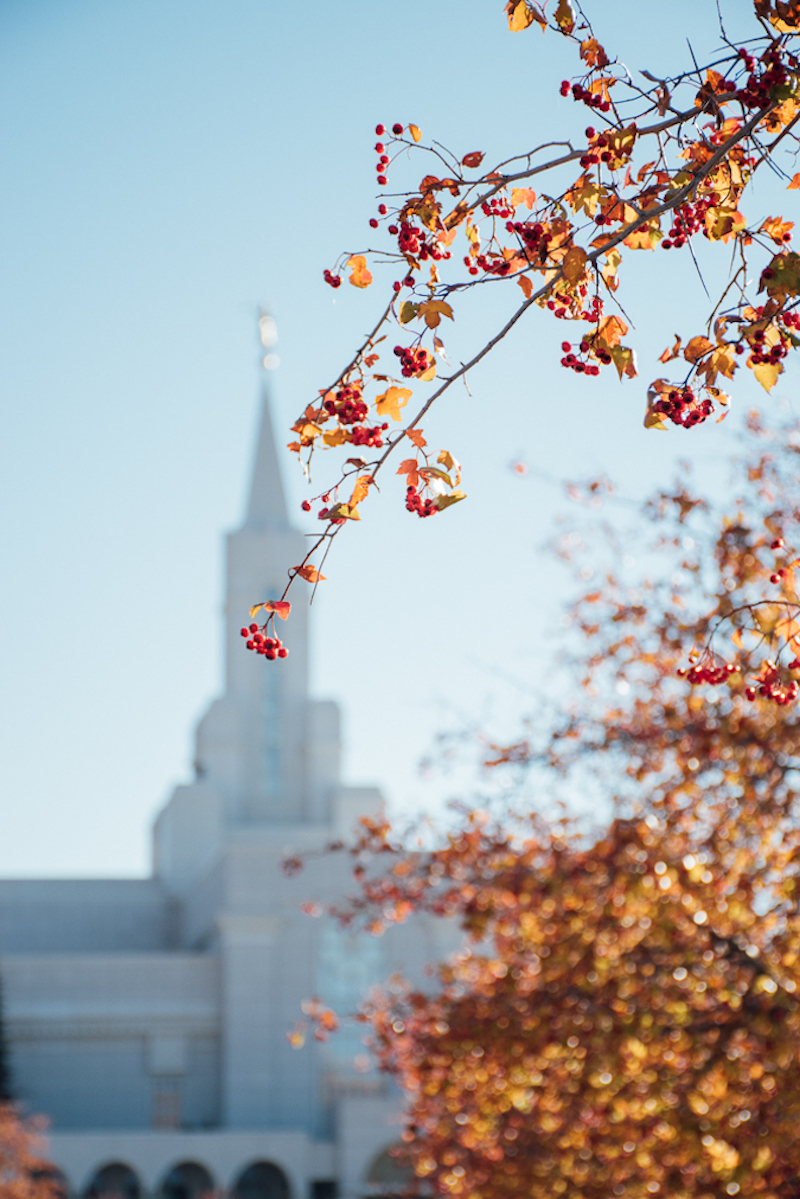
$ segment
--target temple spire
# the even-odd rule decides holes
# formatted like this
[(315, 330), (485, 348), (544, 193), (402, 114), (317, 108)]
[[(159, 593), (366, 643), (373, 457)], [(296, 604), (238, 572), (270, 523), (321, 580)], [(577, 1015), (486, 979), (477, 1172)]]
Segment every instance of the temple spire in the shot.
[[(258, 435), (252, 472), (244, 528), (261, 529), (272, 527), (286, 528), (289, 522), (270, 410), (269, 391), (265, 376), (262, 385), (261, 409)], [(277, 341), (277, 331), (274, 319), (262, 310), (258, 324), (261, 345), (267, 352), (263, 357), (261, 365), (265, 371), (274, 370), (280, 360), (272, 350)]]

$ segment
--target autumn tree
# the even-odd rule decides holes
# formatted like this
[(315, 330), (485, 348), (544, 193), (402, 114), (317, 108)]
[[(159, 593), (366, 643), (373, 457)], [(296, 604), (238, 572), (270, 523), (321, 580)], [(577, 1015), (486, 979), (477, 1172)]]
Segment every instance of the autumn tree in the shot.
[[(629, 254), (651, 253), (652, 286), (661, 285), (660, 255), (679, 256), (690, 272), (710, 253), (724, 278), (701, 327), (685, 329), (663, 353), (647, 389), (647, 427), (688, 429), (728, 410), (729, 388), (743, 364), (769, 392), (799, 341), (800, 256), (790, 249), (793, 225), (782, 213), (760, 212), (752, 182), (767, 171), (782, 178), (792, 204), (800, 179), (793, 169), (800, 109), (800, 6), (792, 0), (753, 0), (751, 35), (736, 44), (728, 37), (721, 9), (718, 44), (677, 72), (630, 74), (586, 9), (571, 0), (507, 0), (509, 34), (532, 38), (532, 59), (541, 70), (547, 37), (563, 38), (575, 49), (575, 77), (552, 83), (575, 113), (539, 135), (540, 145), (498, 162), (487, 149), (447, 150), (413, 124), (377, 125), (375, 146), (378, 205), (370, 221), (376, 245), (346, 252), (323, 276), (328, 285), (384, 290), (371, 331), (297, 418), (290, 447), (310, 476), (321, 451), (334, 458), (317, 496), (302, 507), (316, 506), (321, 527), (304, 560), (293, 567), (280, 603), (254, 604), (250, 625), (241, 629), (249, 648), (269, 659), (286, 655), (273, 623), (289, 614), (288, 592), (297, 577), (318, 586), (325, 558), (343, 528), (360, 519), (364, 505), (394, 460), (405, 507), (422, 518), (435, 516), (463, 498), (455, 425), (452, 448), (429, 447), (422, 425), (428, 411), (520, 324), (533, 319), (561, 322), (552, 345), (564, 368), (596, 383), (609, 374), (630, 386), (637, 373), (623, 280)], [(482, 297), (486, 334), (459, 366), (448, 364), (445, 330), (468, 304)], [(513, 312), (495, 327), (498, 288), (519, 297)], [(598, 21), (608, 23), (608, 9), (598, 6)]]
[(0, 1195), (5, 1199), (65, 1199), (66, 1192), (59, 1173), (47, 1161), (43, 1154), (44, 1148), (41, 1125), (36, 1119), (24, 1119), (11, 1102), (4, 1100), (0, 1104)]
[[(753, 416), (728, 502), (716, 505), (685, 476), (634, 511), (639, 561), (628, 561), (613, 489), (604, 481), (573, 489), (573, 498), (592, 502), (558, 541), (559, 553), (602, 580), (573, 604), (569, 654), (577, 696), (570, 710), (543, 729), (540, 716), (513, 745), (481, 745), (487, 768), (537, 776), (535, 808), (470, 812), (435, 848), (408, 852), (408, 841), (387, 824), (366, 824), (353, 854), (360, 896), (343, 918), (364, 919), (374, 932), (419, 910), (460, 923), (468, 938), (464, 950), (439, 968), (432, 990), (376, 993), (365, 1012), (381, 1067), (398, 1079), (410, 1102), (405, 1138), (417, 1178), (438, 1193), (482, 1199), (497, 1195), (641, 1196), (796, 1195), (800, 1173), (800, 1002), (800, 824), (797, 811), (800, 731), (787, 680), (775, 682), (773, 666), (798, 634), (791, 569), (778, 578), (782, 596), (768, 604), (758, 598), (799, 530), (795, 495), (800, 429), (790, 426), (770, 432)], [(573, 810), (587, 800), (595, 818), (560, 815), (543, 788), (554, 777)], [(798, 677), (798, 668), (786, 663), (786, 680)]]

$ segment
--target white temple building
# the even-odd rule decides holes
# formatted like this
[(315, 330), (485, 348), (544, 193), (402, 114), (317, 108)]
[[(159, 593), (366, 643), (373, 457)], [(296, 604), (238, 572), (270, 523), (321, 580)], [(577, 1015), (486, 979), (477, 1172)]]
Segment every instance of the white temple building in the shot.
[(154, 823), (152, 878), (126, 880), (0, 880), (0, 975), (13, 1090), (26, 1109), (50, 1120), (49, 1151), (71, 1194), (89, 1199), (195, 1199), (210, 1192), (246, 1199), (358, 1199), (392, 1183), (398, 1167), (385, 1151), (399, 1140), (399, 1097), (375, 1070), (355, 1029), (296, 1051), (286, 1040), (307, 998), (317, 995), (340, 1012), (352, 1011), (369, 986), (399, 969), (418, 977), (424, 963), (442, 957), (450, 933), (433, 922), (413, 921), (378, 938), (347, 932), (329, 917), (314, 919), (300, 911), (300, 903), (343, 898), (351, 891), (346, 854), (314, 856), (304, 870), (290, 878), (280, 868), (284, 855), (313, 850), (351, 833), (359, 814), (378, 810), (382, 799), (376, 789), (347, 787), (340, 780), (340, 717), (336, 703), (308, 696), (308, 599), (298, 593), (286, 631), (289, 659), (273, 663), (246, 651), (239, 634), (251, 603), (281, 595), (289, 568), (304, 557), (305, 538), (289, 524), (266, 394), (244, 524), (227, 538), (225, 688), (197, 725), (195, 781), (177, 787)]

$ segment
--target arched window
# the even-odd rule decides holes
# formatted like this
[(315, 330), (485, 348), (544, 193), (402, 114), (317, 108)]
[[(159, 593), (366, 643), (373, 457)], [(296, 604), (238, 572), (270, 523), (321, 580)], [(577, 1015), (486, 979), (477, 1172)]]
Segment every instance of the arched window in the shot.
[(131, 1168), (121, 1163), (112, 1163), (97, 1171), (85, 1193), (87, 1199), (140, 1199), (141, 1193), (141, 1187), (137, 1176)]
[(161, 1185), (160, 1194), (161, 1199), (211, 1199), (214, 1193), (214, 1185), (212, 1177), (206, 1168), (194, 1162), (185, 1162), (174, 1167), (167, 1175)]
[(393, 1196), (402, 1194), (415, 1177), (408, 1161), (407, 1150), (404, 1145), (396, 1145), (382, 1151), (373, 1159), (366, 1176), (366, 1185), (370, 1196), (389, 1199)]
[(290, 1193), (289, 1183), (283, 1171), (272, 1163), (263, 1161), (254, 1163), (245, 1169), (240, 1176), (234, 1189), (234, 1199), (289, 1199)]

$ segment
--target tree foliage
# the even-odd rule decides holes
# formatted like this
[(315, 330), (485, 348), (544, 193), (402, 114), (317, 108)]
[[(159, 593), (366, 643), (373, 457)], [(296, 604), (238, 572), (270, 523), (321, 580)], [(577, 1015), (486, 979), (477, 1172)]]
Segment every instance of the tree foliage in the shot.
[(0, 1101), (0, 1194), (5, 1199), (64, 1199), (65, 1193), (58, 1174), (43, 1156), (44, 1145), (40, 1125), (37, 1121), (22, 1118), (13, 1104)]
[[(573, 490), (593, 505), (559, 541), (559, 551), (593, 580), (571, 609), (572, 666), (581, 685), (571, 709), (545, 729), (536, 721), (521, 741), (482, 747), (489, 770), (540, 771), (539, 780), (558, 778), (564, 797), (606, 798), (608, 820), (564, 816), (542, 802), (534, 812), (470, 813), (436, 849), (411, 851), (389, 824), (366, 824), (354, 854), (360, 896), (345, 918), (363, 918), (373, 933), (420, 910), (459, 923), (469, 937), (465, 949), (439, 968), (432, 989), (375, 994), (366, 1011), (381, 1067), (396, 1077), (409, 1098), (407, 1147), (417, 1175), (438, 1193), (482, 1199), (497, 1195), (641, 1196), (794, 1195), (800, 1170), (800, 824), (798, 820), (800, 729), (794, 707), (759, 686), (750, 700), (745, 666), (687, 685), (676, 670), (722, 623), (734, 657), (772, 653), (787, 638), (781, 603), (769, 618), (747, 604), (773, 569), (775, 533), (793, 533), (799, 516), (793, 501), (800, 435), (794, 426), (771, 433), (752, 417), (732, 496), (720, 506), (698, 492), (687, 475), (634, 510), (639, 562), (630, 562), (618, 519), (606, 522), (604, 510), (618, 499), (607, 482)], [(760, 614), (762, 648), (743, 649), (743, 612)]]
[[(646, 426), (664, 430), (670, 423), (687, 429), (728, 410), (728, 389), (742, 363), (769, 392), (784, 369), (785, 356), (799, 345), (800, 256), (790, 248), (793, 224), (781, 213), (759, 212), (752, 181), (769, 170), (781, 177), (790, 192), (800, 187), (800, 173), (792, 173), (800, 114), (799, 5), (789, 0), (753, 0), (751, 36), (738, 44), (729, 40), (721, 17), (718, 44), (675, 75), (631, 74), (574, 0), (507, 0), (506, 14), (511, 32), (564, 38), (576, 51), (576, 75), (552, 86), (590, 122), (580, 134), (562, 111), (540, 145), (498, 162), (485, 150), (448, 151), (413, 124), (376, 127), (378, 210), (370, 222), (381, 244), (346, 252), (324, 275), (327, 284), (368, 290), (384, 275), (386, 298), (370, 332), (294, 423), (291, 446), (308, 472), (319, 451), (332, 451), (339, 463), (316, 501), (321, 528), (303, 562), (292, 568), (287, 592), (296, 577), (318, 586), (322, 564), (340, 530), (355, 521), (393, 456), (408, 511), (429, 518), (464, 498), (455, 452), (429, 446), (421, 424), (433, 405), (525, 318), (541, 314), (562, 323), (556, 337), (562, 366), (590, 379), (610, 372), (624, 382), (638, 375), (623, 285), (628, 254), (650, 251), (652, 286), (660, 285), (659, 256), (669, 250), (693, 270), (698, 242), (716, 250), (726, 277), (701, 329), (685, 329), (664, 352), (647, 392)], [(445, 348), (446, 330), (473, 292), (496, 299), (498, 287), (519, 297), (513, 309), (457, 367), (449, 364)], [(275, 619), (270, 612), (263, 626), (243, 630), (250, 648), (268, 657), (277, 649), (264, 643)], [(499, 305), (486, 305), (489, 322)]]

